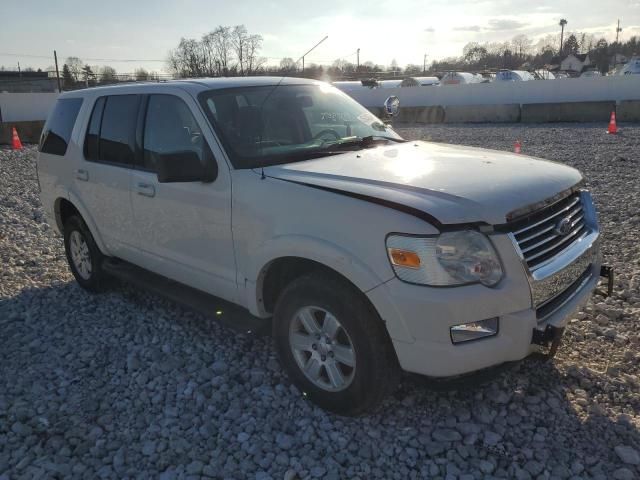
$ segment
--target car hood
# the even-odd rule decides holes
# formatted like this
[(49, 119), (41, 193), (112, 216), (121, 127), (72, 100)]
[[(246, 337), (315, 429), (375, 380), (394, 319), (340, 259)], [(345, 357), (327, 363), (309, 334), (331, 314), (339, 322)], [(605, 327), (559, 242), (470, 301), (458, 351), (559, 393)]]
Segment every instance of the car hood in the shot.
[(406, 207), (413, 211), (419, 211), (431, 216), (436, 224), (485, 223), (492, 225), (506, 223), (509, 213), (545, 200), (576, 185), (582, 178), (580, 172), (564, 165), (521, 155), (491, 150), (418, 141), (383, 146), (289, 164), (264, 167), (264, 175), (354, 196)]

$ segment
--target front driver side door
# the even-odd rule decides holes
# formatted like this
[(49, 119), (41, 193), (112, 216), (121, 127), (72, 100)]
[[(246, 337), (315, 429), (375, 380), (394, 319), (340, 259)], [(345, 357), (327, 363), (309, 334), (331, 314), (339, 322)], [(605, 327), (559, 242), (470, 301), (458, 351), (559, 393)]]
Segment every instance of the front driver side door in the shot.
[(170, 156), (172, 152), (193, 151), (203, 162), (206, 149), (216, 145), (209, 130), (203, 127), (206, 123), (191, 97), (181, 91), (174, 94), (151, 94), (145, 100), (144, 128), (142, 133), (143, 163), (132, 175), (132, 201), (134, 222), (137, 230), (137, 247), (144, 267), (157, 273), (231, 301), (237, 301), (236, 269), (231, 230), (231, 187), (229, 170), (224, 160), (218, 158), (218, 177), (211, 183), (197, 182), (158, 183), (156, 161), (158, 155)]

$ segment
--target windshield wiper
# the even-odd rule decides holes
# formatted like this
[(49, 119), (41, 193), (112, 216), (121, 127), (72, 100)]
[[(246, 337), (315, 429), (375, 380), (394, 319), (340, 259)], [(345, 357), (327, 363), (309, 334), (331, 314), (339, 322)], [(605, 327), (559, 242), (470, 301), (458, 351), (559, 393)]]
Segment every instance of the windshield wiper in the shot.
[(327, 149), (354, 146), (368, 147), (380, 142), (385, 142), (390, 141), (398, 143), (404, 142), (407, 140), (387, 136), (377, 135), (369, 135), (371, 136), (359, 137), (347, 137), (331, 142), (327, 142), (324, 148)]

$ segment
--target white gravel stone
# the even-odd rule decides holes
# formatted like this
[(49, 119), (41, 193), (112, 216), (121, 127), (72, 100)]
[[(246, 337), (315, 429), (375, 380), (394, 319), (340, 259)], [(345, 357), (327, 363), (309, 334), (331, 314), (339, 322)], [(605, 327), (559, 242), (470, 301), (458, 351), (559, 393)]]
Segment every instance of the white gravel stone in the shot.
[(550, 364), (527, 360), (483, 383), (467, 378), (462, 386), (433, 385), (418, 377), (405, 374), (400, 388), (379, 410), (361, 418), (342, 418), (317, 409), (289, 382), (279, 366), (269, 339), (234, 333), (193, 312), (154, 295), (126, 285), (118, 285), (103, 295), (89, 295), (72, 282), (60, 239), (45, 222), (37, 185), (33, 145), (17, 153), (0, 146), (0, 419), (0, 478), (187, 478), (191, 477), (301, 479), (312, 478), (407, 479), (431, 477), (570, 478), (634, 479), (639, 477), (640, 363), (638, 326), (640, 313), (640, 125), (627, 124), (619, 136), (606, 135), (604, 125), (435, 125), (400, 129), (404, 136), (512, 151), (514, 140), (521, 139), (523, 152), (581, 168), (597, 203), (603, 235), (602, 245), (605, 261), (616, 268), (615, 296), (606, 300), (596, 294), (568, 326), (558, 355)]

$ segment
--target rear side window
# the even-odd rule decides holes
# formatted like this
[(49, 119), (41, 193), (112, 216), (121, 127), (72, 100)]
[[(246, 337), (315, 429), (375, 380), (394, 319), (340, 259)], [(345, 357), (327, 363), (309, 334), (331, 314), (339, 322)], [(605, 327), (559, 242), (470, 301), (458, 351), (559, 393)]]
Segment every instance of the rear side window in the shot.
[(196, 153), (201, 162), (203, 162), (205, 149), (208, 149), (200, 128), (189, 108), (183, 100), (175, 96), (163, 94), (154, 94), (149, 97), (144, 132), (144, 168), (151, 171), (157, 171), (157, 158), (161, 156), (170, 156), (177, 153), (190, 152)]
[(69, 98), (67, 99), (59, 99), (56, 104), (44, 127), (39, 148), (40, 152), (50, 154), (64, 156), (66, 152), (73, 128), (80, 108), (82, 104), (82, 98)]
[(86, 160), (97, 161), (98, 159), (98, 145), (101, 121), (106, 98), (105, 97), (101, 97), (96, 100), (89, 123), (84, 144), (84, 152)]
[(106, 97), (99, 135), (98, 150), (98, 160), (103, 162), (127, 165), (133, 165), (135, 157), (135, 135), (140, 95), (118, 95)]

